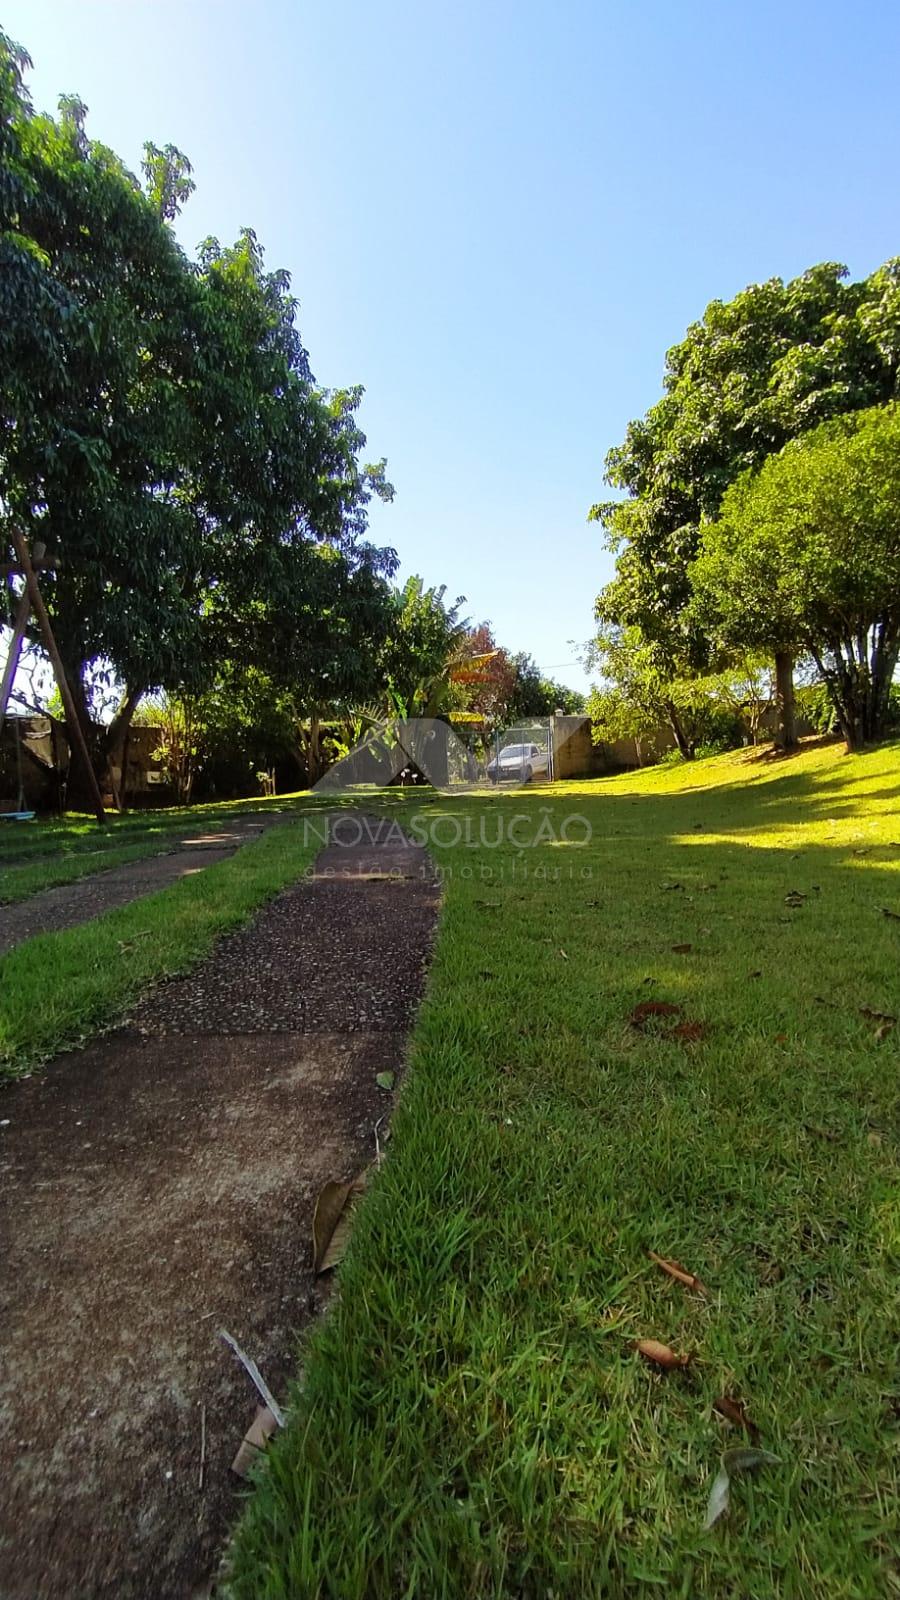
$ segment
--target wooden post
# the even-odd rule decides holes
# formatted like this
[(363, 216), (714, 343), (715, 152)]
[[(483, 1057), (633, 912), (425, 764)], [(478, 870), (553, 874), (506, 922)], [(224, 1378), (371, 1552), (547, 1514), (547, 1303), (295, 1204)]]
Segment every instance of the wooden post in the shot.
[(24, 537), (18, 529), (13, 528), (12, 536), (17, 558), (26, 580), (26, 589), (55, 674), (65, 710), (67, 727), (75, 743), (83, 765), (94, 804), (94, 812), (99, 826), (106, 822), (101, 794), (75, 704), (36, 577)]

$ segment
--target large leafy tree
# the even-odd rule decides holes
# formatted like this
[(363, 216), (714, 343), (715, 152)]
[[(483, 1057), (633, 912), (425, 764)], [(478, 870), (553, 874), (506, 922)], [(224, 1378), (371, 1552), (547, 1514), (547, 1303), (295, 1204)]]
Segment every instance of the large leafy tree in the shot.
[[(64, 99), (58, 119), (32, 115), (21, 83), (22, 59), (8, 43), (1, 48), (3, 97), (2, 144), (3, 250), (18, 270), (5, 279), (4, 377), (0, 423), (0, 488), (4, 513), (48, 546), (54, 570), (45, 582), (47, 602), (79, 713), (102, 770), (120, 742), (142, 694), (151, 689), (198, 690), (214, 675), (215, 665), (252, 634), (263, 654), (271, 650), (257, 625), (264, 616), (272, 638), (309, 607), (309, 581), (322, 579), (308, 553), (324, 543), (340, 553), (346, 575), (360, 570), (362, 583), (393, 568), (393, 552), (376, 552), (363, 542), (370, 495), (390, 496), (383, 468), (359, 465), (364, 441), (355, 417), (361, 390), (326, 392), (315, 385), (296, 325), (296, 306), (285, 274), (267, 272), (256, 238), (247, 230), (232, 249), (207, 240), (194, 264), (181, 252), (169, 224), (192, 187), (188, 162), (174, 147), (145, 149), (146, 192), (112, 152), (86, 137), (84, 106)], [(97, 675), (120, 686), (122, 700), (112, 721), (100, 729), (91, 717)], [(40, 362), (32, 362), (35, 325), (40, 331)]]
[(452, 668), (461, 658), (469, 625), (459, 614), (465, 601), (463, 595), (448, 603), (445, 585), (427, 588), (421, 576), (413, 575), (393, 595), (393, 617), (381, 656), (380, 664), (386, 686), (388, 706), (392, 713), (406, 719), (415, 717), (434, 718), (447, 711), (454, 702)]
[(507, 709), (510, 721), (549, 717), (559, 710), (566, 714), (579, 714), (586, 710), (586, 696), (542, 674), (531, 656), (525, 652), (519, 652), (512, 658), (515, 671), (515, 680)]
[(689, 712), (694, 701), (693, 679), (678, 677), (668, 665), (665, 652), (638, 627), (601, 623), (589, 656), (590, 664), (600, 671), (605, 686), (592, 694), (589, 707), (597, 735), (608, 740), (623, 737), (645, 737), (667, 725), (681, 755), (686, 759), (693, 759), (698, 738)]
[[(616, 575), (597, 599), (600, 624), (638, 629), (655, 654), (655, 671), (671, 678), (709, 668), (709, 641), (691, 604), (690, 565), (696, 555), (703, 523), (716, 516), (725, 490), (742, 472), (759, 468), (768, 456), (827, 418), (894, 398), (900, 369), (900, 261), (891, 261), (863, 282), (849, 283), (844, 267), (825, 262), (787, 283), (779, 279), (748, 287), (727, 304), (715, 300), (666, 357), (663, 398), (642, 418), (629, 424), (623, 444), (607, 454), (606, 481), (626, 498), (596, 505), (590, 515), (602, 524), (617, 558)], [(781, 692), (789, 692), (790, 656), (779, 653)]]
[(690, 572), (696, 606), (706, 627), (728, 643), (740, 641), (754, 647), (809, 653), (828, 687), (849, 749), (884, 736), (891, 688), (900, 655), (900, 404), (892, 403), (824, 424), (768, 459), (757, 473), (744, 475), (724, 494), (718, 520), (704, 528), (699, 555)]

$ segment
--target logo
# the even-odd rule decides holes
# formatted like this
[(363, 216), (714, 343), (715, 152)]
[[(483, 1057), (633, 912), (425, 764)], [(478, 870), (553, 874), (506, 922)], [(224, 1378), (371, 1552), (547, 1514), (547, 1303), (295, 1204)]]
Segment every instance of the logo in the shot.
[(509, 736), (510, 742), (502, 744), (499, 739), (481, 756), (466, 745), (449, 723), (433, 718), (390, 718), (377, 726), (348, 754), (336, 762), (314, 786), (316, 793), (338, 796), (358, 794), (362, 790), (391, 786), (427, 784), (444, 794), (489, 789), (500, 784), (525, 785), (535, 779), (551, 777), (551, 758), (546, 730), (519, 731)]

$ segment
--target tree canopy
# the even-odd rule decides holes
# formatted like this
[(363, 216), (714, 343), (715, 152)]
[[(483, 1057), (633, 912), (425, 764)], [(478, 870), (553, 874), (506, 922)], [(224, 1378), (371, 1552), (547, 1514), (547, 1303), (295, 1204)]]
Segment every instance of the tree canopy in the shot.
[(601, 629), (624, 630), (641, 650), (655, 680), (671, 684), (722, 665), (716, 654), (724, 635), (711, 635), (704, 609), (692, 604), (692, 570), (704, 525), (717, 516), (728, 486), (828, 419), (892, 401), (897, 394), (900, 369), (900, 260), (891, 260), (861, 282), (849, 282), (845, 267), (825, 262), (787, 283), (777, 278), (747, 288), (729, 302), (713, 301), (666, 357), (663, 398), (642, 418), (629, 424), (623, 444), (607, 453), (606, 481), (625, 496), (591, 508), (616, 556), (615, 576), (598, 597), (596, 610)]
[(892, 682), (900, 653), (900, 404), (892, 403), (831, 421), (788, 444), (756, 472), (743, 475), (725, 494), (718, 519), (703, 529), (699, 556), (689, 571), (697, 608), (706, 628), (725, 642), (810, 654), (829, 688), (848, 744), (852, 749), (884, 735)]
[[(74, 96), (61, 100), (58, 118), (33, 114), (22, 80), (28, 57), (0, 38), (0, 182), (4, 368), (0, 398), (0, 488), (5, 516), (46, 545), (51, 568), (42, 585), (69, 681), (101, 766), (145, 691), (201, 689), (221, 661), (254, 651), (257, 663), (274, 660), (289, 635), (292, 670), (298, 670), (304, 646), (297, 621), (341, 613), (343, 645), (358, 622), (370, 635), (375, 611), (388, 609), (384, 581), (396, 566), (394, 554), (366, 543), (367, 506), (373, 494), (391, 498), (383, 464), (363, 466), (364, 438), (356, 421), (361, 389), (325, 390), (315, 383), (299, 332), (287, 273), (267, 271), (259, 241), (246, 229), (231, 248), (207, 239), (194, 262), (186, 257), (169, 225), (193, 188), (188, 160), (173, 146), (145, 148), (146, 191), (112, 151), (86, 135), (86, 109)], [(121, 685), (121, 713), (102, 731), (91, 720), (91, 684), (98, 671)], [(331, 666), (346, 675), (354, 654), (331, 637)], [(304, 663), (307, 673), (322, 662), (321, 628)], [(333, 552), (331, 564), (314, 559), (324, 546)]]

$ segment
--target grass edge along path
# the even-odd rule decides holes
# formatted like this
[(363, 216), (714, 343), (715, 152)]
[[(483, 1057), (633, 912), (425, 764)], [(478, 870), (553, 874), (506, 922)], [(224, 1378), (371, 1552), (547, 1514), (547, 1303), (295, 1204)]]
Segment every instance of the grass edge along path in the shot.
[[(900, 905), (899, 747), (848, 760), (833, 748), (767, 767), (734, 758), (556, 792), (435, 805), (448, 833), (487, 804), (493, 818), (583, 811), (595, 830), (588, 848), (438, 848), (447, 876), (438, 944), (386, 1161), (363, 1203), (340, 1275), (340, 1297), (303, 1349), (304, 1377), (231, 1546), (226, 1593), (234, 1600), (464, 1600), (670, 1594), (689, 1600), (858, 1600), (897, 1593), (897, 1377), (891, 1328), (897, 1326), (899, 1032), (878, 1017), (899, 1010), (900, 925), (882, 913)], [(724, 1449), (758, 1441), (780, 1464), (735, 1482), (729, 1515), (704, 1532), (707, 1498)], [(680, 1006), (702, 1034), (675, 1037), (672, 1017), (632, 1024), (633, 1008), (649, 998)], [(645, 1337), (663, 1341), (691, 1362), (668, 1373), (643, 1360), (633, 1345)], [(697, 1293), (661, 1272), (647, 1252), (679, 1260), (708, 1287)], [(743, 1405), (756, 1432), (745, 1433), (714, 1409), (719, 1398)]]
[(29, 830), (23, 838), (15, 831), (20, 824), (0, 824), (0, 908), (17, 903), (47, 888), (63, 886), (129, 862), (170, 852), (197, 837), (227, 831), (235, 824), (278, 811), (293, 811), (316, 801), (306, 791), (268, 799), (251, 798), (190, 807), (129, 812), (109, 817), (103, 829), (79, 814), (63, 819), (37, 819), (23, 826)]
[(324, 821), (308, 831), (288, 821), (240, 847), (229, 859), (181, 879), (177, 884), (68, 930), (30, 938), (0, 958), (0, 1078), (18, 1076), (64, 1048), (73, 1046), (117, 1020), (140, 992), (159, 980), (187, 971), (208, 953), (218, 938), (248, 919), (263, 903), (291, 883), (308, 867), (322, 841), (316, 836)]
[(66, 886), (122, 865), (169, 853), (174, 845), (149, 837), (131, 844), (115, 845), (92, 852), (84, 851), (61, 856), (51, 861), (26, 863), (9, 867), (4, 871), (0, 891), (0, 909), (18, 904), (47, 889)]

